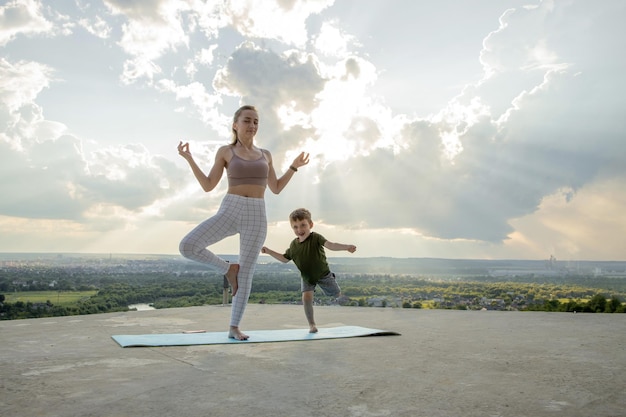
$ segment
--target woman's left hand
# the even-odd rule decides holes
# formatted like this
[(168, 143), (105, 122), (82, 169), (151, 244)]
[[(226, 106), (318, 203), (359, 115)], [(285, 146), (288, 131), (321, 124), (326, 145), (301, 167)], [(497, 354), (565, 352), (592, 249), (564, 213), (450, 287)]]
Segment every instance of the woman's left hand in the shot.
[(294, 168), (299, 168), (309, 163), (309, 154), (304, 152), (301, 152), (293, 161), (292, 166), (296, 167)]

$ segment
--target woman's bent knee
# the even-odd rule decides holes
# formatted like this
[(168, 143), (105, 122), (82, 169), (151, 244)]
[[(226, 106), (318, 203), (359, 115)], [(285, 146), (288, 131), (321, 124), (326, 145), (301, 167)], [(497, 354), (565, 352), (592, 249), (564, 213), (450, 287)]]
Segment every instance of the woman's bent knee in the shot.
[(179, 247), (179, 251), (182, 256), (186, 258), (189, 258), (193, 256), (197, 251), (196, 245), (195, 245), (187, 239), (185, 238), (180, 242)]

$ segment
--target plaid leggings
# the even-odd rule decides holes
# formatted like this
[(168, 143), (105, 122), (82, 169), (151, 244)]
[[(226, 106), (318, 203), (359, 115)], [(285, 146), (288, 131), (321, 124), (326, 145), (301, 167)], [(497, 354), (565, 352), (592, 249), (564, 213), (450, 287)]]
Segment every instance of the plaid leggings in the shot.
[(229, 236), (239, 233), (240, 237), (240, 244), (238, 282), (238, 290), (232, 301), (231, 320), (230, 325), (238, 327), (244, 313), (251, 291), (253, 275), (259, 255), (267, 234), (267, 220), (264, 199), (260, 198), (251, 198), (230, 194), (226, 194), (217, 213), (197, 226), (181, 240), (179, 247), (180, 253), (186, 258), (209, 265), (222, 274), (227, 274), (229, 263), (208, 250), (207, 247)]

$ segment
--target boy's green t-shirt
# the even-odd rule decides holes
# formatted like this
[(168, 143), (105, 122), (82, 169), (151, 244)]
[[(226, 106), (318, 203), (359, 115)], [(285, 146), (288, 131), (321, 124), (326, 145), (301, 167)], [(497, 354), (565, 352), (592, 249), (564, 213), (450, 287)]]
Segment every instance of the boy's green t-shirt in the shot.
[(298, 268), (304, 281), (312, 285), (316, 285), (319, 280), (330, 273), (330, 269), (326, 257), (324, 249), (324, 243), (328, 240), (321, 235), (315, 232), (311, 232), (311, 234), (301, 243), (297, 237), (292, 241), (289, 247), (283, 256), (288, 259), (293, 261)]

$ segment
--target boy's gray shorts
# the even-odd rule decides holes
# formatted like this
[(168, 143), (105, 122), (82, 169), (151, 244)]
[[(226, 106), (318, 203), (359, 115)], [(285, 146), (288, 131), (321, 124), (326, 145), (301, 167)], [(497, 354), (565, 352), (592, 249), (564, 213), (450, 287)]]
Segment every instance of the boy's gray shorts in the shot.
[[(341, 290), (336, 281), (336, 277), (334, 273), (330, 272), (329, 274), (322, 278), (317, 282), (317, 286), (321, 288), (325, 295), (335, 297), (339, 296)], [(316, 285), (312, 285), (302, 280), (301, 285), (302, 292), (309, 291), (315, 291)]]

